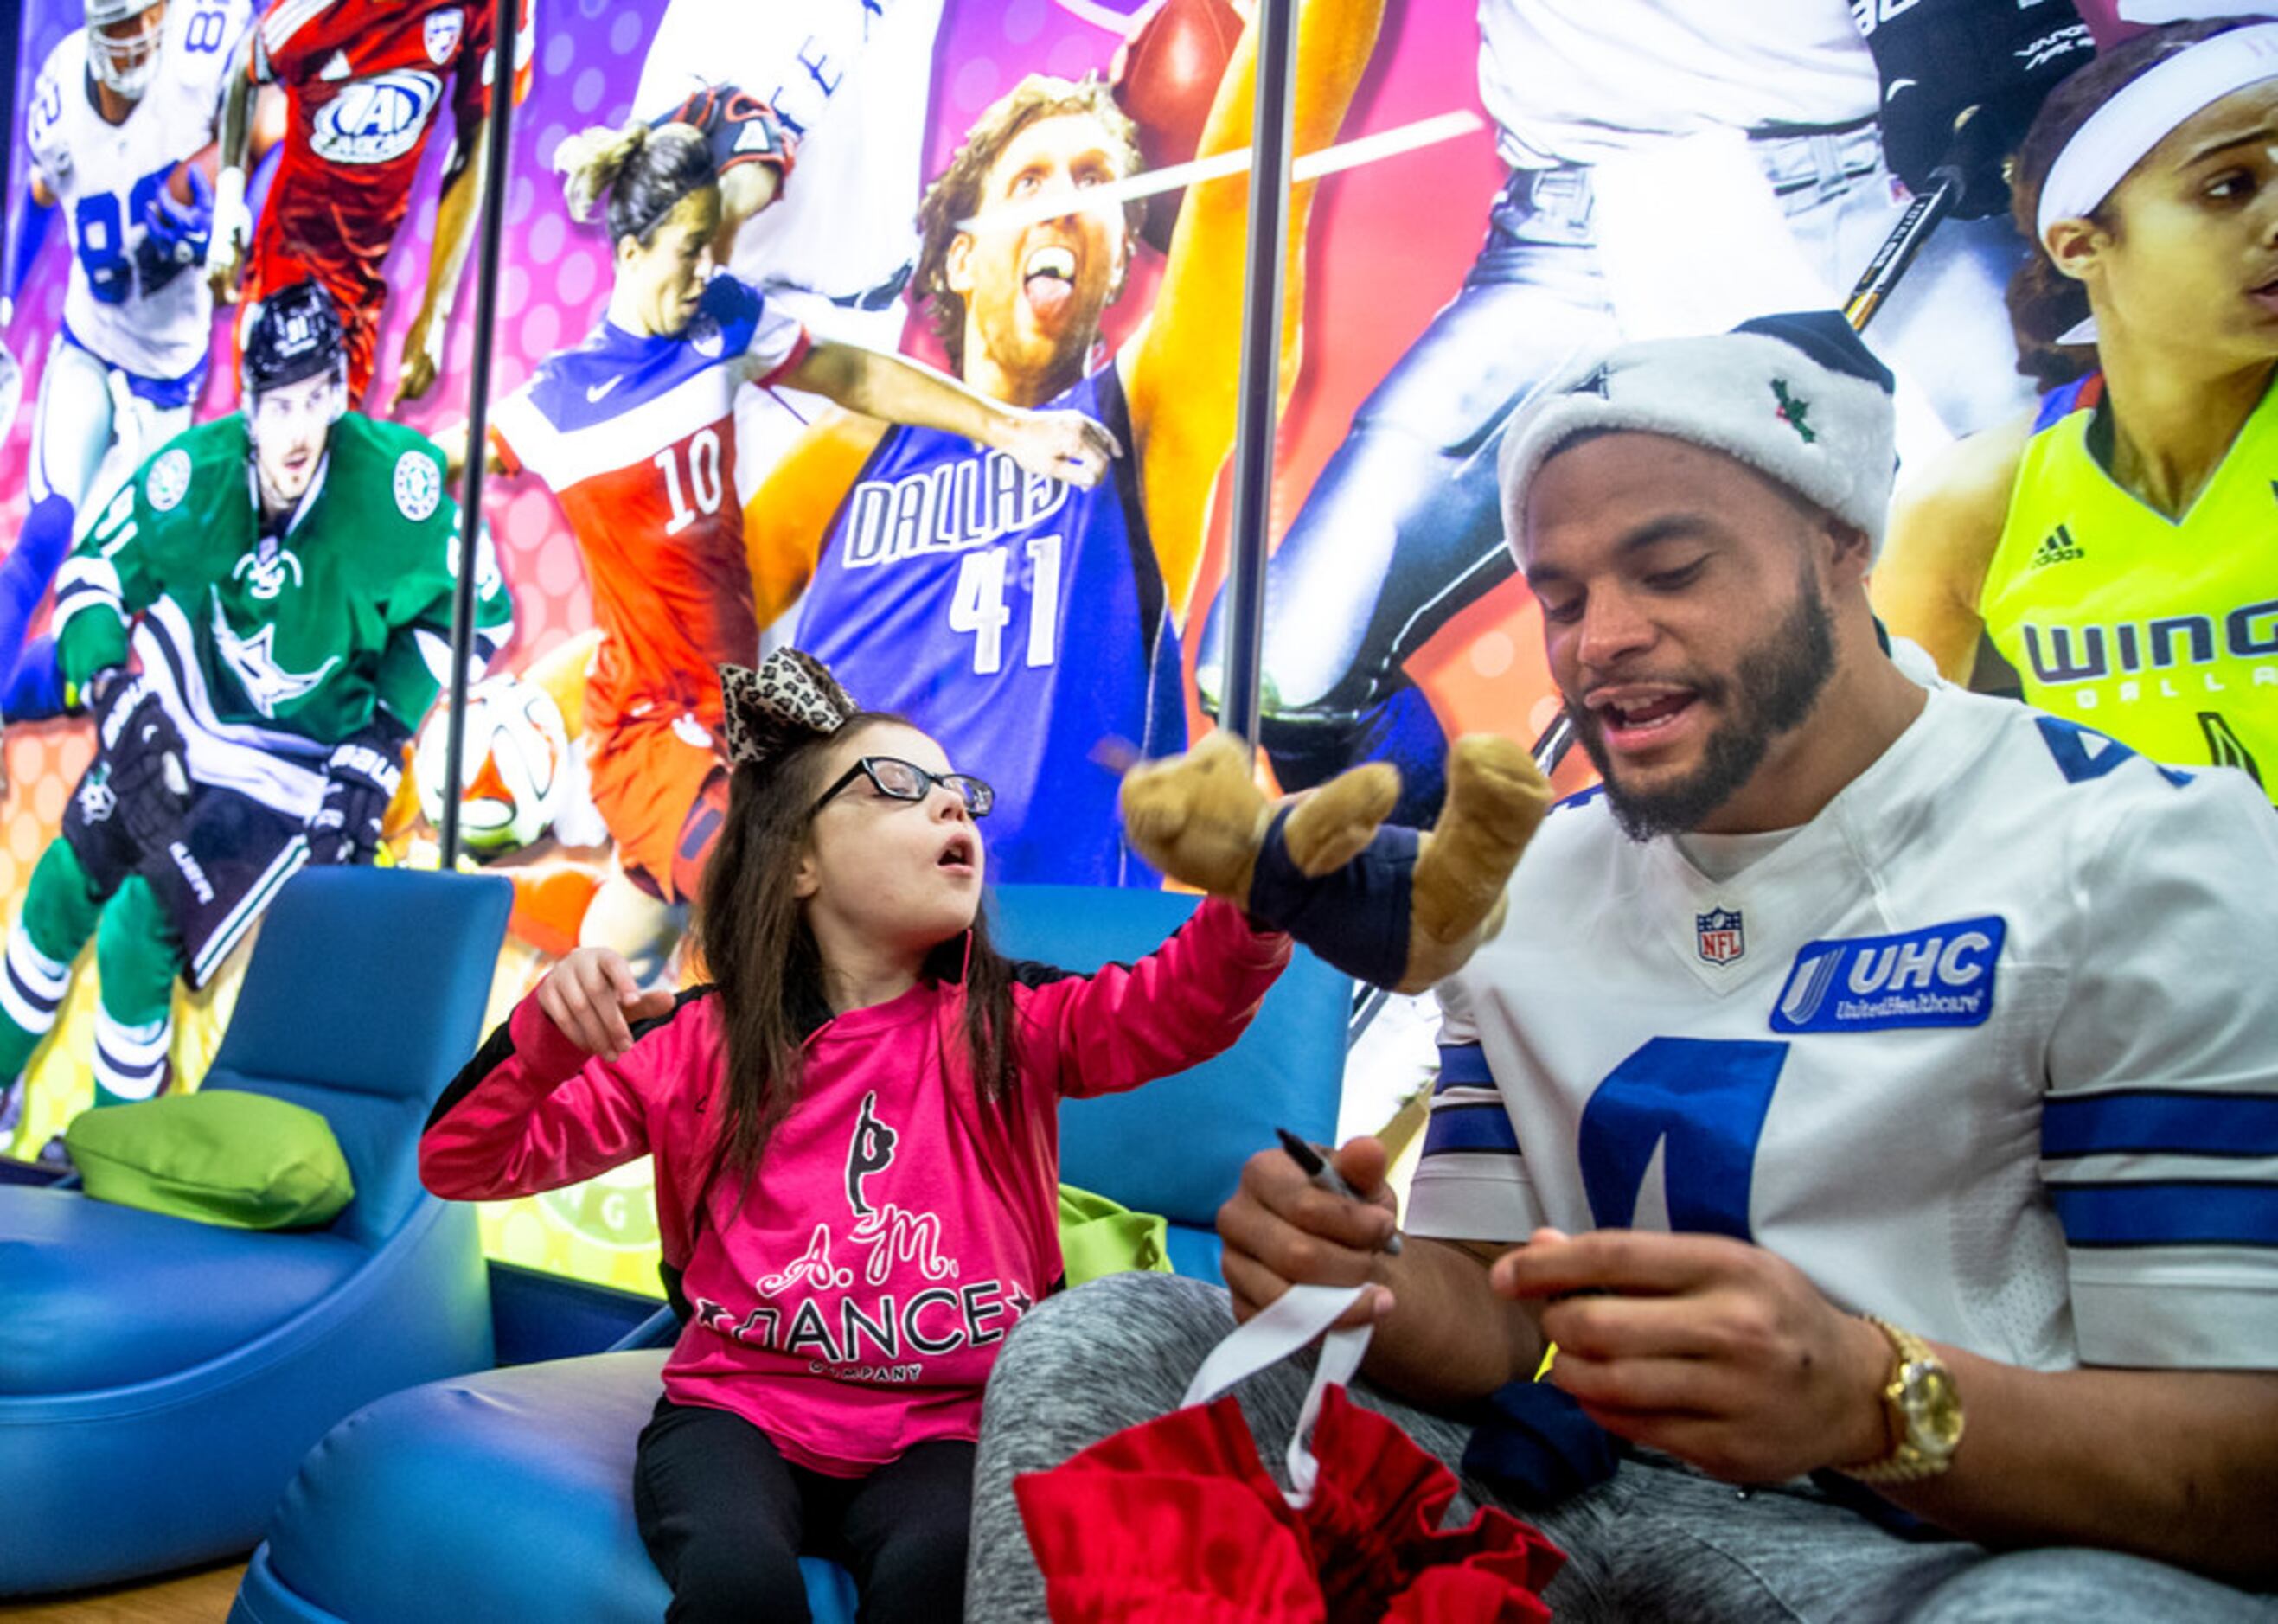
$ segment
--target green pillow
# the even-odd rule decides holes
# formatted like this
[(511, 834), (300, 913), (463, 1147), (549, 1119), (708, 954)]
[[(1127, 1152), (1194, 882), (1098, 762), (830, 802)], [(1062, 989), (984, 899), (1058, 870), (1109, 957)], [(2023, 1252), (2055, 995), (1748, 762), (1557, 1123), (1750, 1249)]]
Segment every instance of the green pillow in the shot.
[(71, 1120), (64, 1138), (90, 1197), (207, 1224), (259, 1230), (317, 1226), (328, 1223), (355, 1194), (348, 1163), (325, 1118), (313, 1110), (263, 1094), (218, 1088), (87, 1110)]
[(1167, 1249), (1167, 1222), (1163, 1216), (1130, 1211), (1106, 1197), (1063, 1184), (1059, 1186), (1059, 1227), (1067, 1286), (1072, 1288), (1105, 1275), (1128, 1271), (1173, 1272)]

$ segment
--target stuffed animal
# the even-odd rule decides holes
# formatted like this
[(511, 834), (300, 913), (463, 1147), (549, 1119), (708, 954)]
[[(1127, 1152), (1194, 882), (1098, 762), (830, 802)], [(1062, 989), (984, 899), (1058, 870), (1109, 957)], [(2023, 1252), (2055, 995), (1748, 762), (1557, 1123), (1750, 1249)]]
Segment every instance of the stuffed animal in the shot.
[(1397, 769), (1383, 762), (1356, 767), (1280, 809), (1270, 804), (1256, 783), (1247, 752), (1235, 736), (1216, 731), (1185, 754), (1134, 766), (1125, 776), (1121, 797), (1128, 839), (1147, 861), (1175, 880), (1232, 901), (1265, 924), (1288, 931), (1338, 968), (1400, 992), (1419, 991), (1458, 968), (1501, 925), (1505, 882), (1554, 798), (1547, 782), (1523, 748), (1496, 735), (1467, 736), (1450, 747), (1444, 811), (1429, 833), (1381, 826), (1401, 788)]

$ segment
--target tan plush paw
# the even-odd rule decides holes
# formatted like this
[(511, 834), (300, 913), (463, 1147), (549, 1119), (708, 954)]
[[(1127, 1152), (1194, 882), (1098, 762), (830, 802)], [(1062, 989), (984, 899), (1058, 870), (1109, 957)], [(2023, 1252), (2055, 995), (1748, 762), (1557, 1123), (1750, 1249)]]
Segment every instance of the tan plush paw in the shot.
[(1127, 834), (1132, 846), (1151, 865), (1174, 880), (1238, 903), (1246, 903), (1259, 846), (1272, 817), (1265, 797), (1256, 784), (1248, 752), (1233, 736), (1216, 730), (1184, 754), (1136, 765), (1125, 774), (1120, 794)]
[(1415, 872), (1412, 927), (1417, 935), (1441, 944), (1458, 942), (1480, 928), (1499, 900), (1513, 869), (1553, 802), (1553, 791), (1528, 753), (1513, 741), (1495, 735), (1472, 735), (1457, 740), (1449, 753), (1447, 797), (1438, 822), (1423, 841)]
[(1402, 782), (1396, 766), (1380, 761), (1351, 768), (1300, 799), (1283, 830), (1291, 861), (1308, 877), (1319, 877), (1343, 866), (1365, 849), (1397, 800)]

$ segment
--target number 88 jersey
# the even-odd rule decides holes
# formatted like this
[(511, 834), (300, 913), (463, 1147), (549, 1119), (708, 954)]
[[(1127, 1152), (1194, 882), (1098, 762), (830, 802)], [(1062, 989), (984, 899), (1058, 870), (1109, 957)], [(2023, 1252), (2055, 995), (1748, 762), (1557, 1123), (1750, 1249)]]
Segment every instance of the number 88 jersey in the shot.
[(178, 167), (212, 142), (227, 69), (252, 16), (246, 0), (172, 0), (164, 25), (158, 63), (148, 89), (119, 125), (107, 122), (96, 108), (84, 29), (72, 32), (52, 50), (37, 80), (27, 125), (35, 176), (60, 201), (73, 255), (65, 308), (65, 323), (73, 339), (103, 360), (137, 376), (156, 380), (187, 379), (203, 365), (209, 342), (212, 304), (199, 267), (157, 255), (147, 245), (147, 214)]
[(489, 435), (509, 470), (532, 472), (553, 490), (584, 553), (596, 621), (607, 637), (586, 689), (586, 723), (600, 734), (635, 714), (689, 713), (716, 733), (722, 710), (716, 665), (756, 660), (759, 633), (735, 479), (733, 397), (745, 377), (762, 385), (798, 362), (808, 346), (805, 329), (731, 275), (707, 283), (692, 322), (677, 334), (636, 335), (603, 319), (581, 344), (547, 358), (521, 389), (494, 408)]

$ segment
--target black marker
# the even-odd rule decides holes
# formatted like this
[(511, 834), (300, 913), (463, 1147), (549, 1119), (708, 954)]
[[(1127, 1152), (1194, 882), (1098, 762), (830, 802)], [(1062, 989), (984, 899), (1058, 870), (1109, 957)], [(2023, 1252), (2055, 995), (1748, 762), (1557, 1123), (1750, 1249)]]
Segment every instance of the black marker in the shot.
[[(1306, 1141), (1285, 1128), (1276, 1128), (1276, 1132), (1286, 1151), (1317, 1188), (1356, 1202), (1361, 1200), (1334, 1167)], [(1399, 1255), (1402, 1251), (1402, 1237), (1396, 1227), (1390, 1233), (1382, 1248), (1387, 1255)]]

